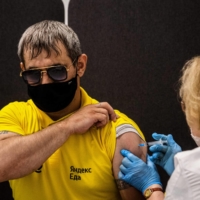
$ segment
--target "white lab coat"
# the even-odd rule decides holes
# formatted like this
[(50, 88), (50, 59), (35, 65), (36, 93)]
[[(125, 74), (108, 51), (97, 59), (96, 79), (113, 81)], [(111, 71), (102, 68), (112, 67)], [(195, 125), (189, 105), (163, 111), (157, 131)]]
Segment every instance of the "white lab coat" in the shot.
[(200, 147), (199, 147), (192, 150), (178, 153), (174, 158), (175, 169), (173, 173), (168, 182), (165, 195), (165, 200), (200, 200)]

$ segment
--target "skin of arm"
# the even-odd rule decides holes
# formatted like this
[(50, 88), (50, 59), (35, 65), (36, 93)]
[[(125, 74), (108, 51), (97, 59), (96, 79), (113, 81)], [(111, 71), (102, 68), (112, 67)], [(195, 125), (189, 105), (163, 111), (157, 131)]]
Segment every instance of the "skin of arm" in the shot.
[[(0, 182), (25, 176), (33, 172), (39, 168), (48, 158), (52, 154), (67, 140), (70, 135), (70, 130), (65, 128), (64, 128), (67, 124), (66, 125), (62, 122), (49, 127), (42, 130), (31, 135), (24, 136), (11, 132), (4, 133), (0, 132), (0, 144), (1, 148), (0, 155), (1, 160), (4, 160), (4, 162), (0, 162)], [(60, 134), (55, 134), (55, 132), (60, 132)]]
[(39, 168), (56, 150), (64, 144), (71, 134), (82, 134), (86, 132), (89, 128), (93, 126), (100, 127), (104, 126), (110, 120), (116, 121), (117, 117), (112, 107), (108, 103), (105, 102), (97, 104), (89, 105), (82, 108), (69, 117), (48, 127), (33, 134), (25, 136), (22, 136), (16, 133), (5, 131), (0, 131), (0, 145), (1, 149), (0, 154), (0, 160), (4, 162), (0, 162), (0, 182), (18, 178), (25, 176), (33, 172)]
[[(146, 162), (147, 148), (148, 147), (140, 147), (138, 146), (139, 144), (144, 142), (138, 135), (138, 134), (131, 132), (127, 132), (118, 137), (117, 140), (115, 153), (113, 161), (113, 168), (114, 176), (116, 180), (118, 179), (119, 167), (123, 158), (123, 157), (120, 153), (120, 152), (122, 149), (126, 149), (133, 153), (135, 155), (142, 159), (142, 160)], [(145, 199), (143, 195), (138, 190), (131, 186), (129, 184), (128, 188), (126, 183), (124, 187), (120, 188), (119, 187), (120, 194), (123, 200), (135, 200), (135, 199), (139, 200), (143, 200)]]

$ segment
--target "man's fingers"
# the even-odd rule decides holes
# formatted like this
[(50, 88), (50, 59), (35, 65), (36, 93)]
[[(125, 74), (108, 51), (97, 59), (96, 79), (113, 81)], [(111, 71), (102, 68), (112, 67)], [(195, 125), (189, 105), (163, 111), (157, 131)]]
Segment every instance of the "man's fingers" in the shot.
[(110, 120), (115, 121), (116, 121), (117, 117), (118, 119), (119, 117), (115, 112), (113, 108), (106, 102), (101, 102), (97, 104), (98, 109), (99, 108), (103, 108), (107, 110), (108, 114)]
[(76, 126), (73, 132), (80, 133), (81, 135), (85, 131), (94, 126), (95, 126), (98, 128), (105, 126), (109, 121), (110, 120), (111, 120), (115, 121), (117, 118), (117, 116), (112, 107), (106, 102), (100, 102), (100, 103), (88, 105), (83, 107), (72, 115), (72, 116), (69, 117), (68, 122), (69, 120), (76, 124)]
[(102, 109), (101, 112), (99, 112), (95, 113), (95, 116), (94, 116), (96, 119), (96, 121), (94, 125), (98, 128), (102, 127), (108, 123), (109, 119), (109, 117), (106, 111), (104, 110), (106, 109)]
[(96, 107), (101, 108), (102, 107), (102, 103), (100, 103), (102, 102), (98, 103), (97, 102)]
[(95, 123), (95, 126), (98, 128), (105, 126), (107, 124), (107, 120), (104, 119), (104, 120), (99, 121)]

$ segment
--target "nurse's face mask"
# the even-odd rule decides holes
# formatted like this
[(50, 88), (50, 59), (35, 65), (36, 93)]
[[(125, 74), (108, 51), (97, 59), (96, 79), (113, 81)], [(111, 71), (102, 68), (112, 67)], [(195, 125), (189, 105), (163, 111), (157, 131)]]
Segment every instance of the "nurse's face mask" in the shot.
[[(193, 135), (191, 130), (190, 129), (191, 133), (191, 136), (195, 142), (197, 146), (200, 146), (200, 137), (196, 136)], [(185, 112), (185, 104), (181, 99), (181, 107), (183, 112)]]
[(196, 136), (194, 136), (191, 132), (191, 136), (197, 145), (198, 146), (200, 146), (200, 137)]

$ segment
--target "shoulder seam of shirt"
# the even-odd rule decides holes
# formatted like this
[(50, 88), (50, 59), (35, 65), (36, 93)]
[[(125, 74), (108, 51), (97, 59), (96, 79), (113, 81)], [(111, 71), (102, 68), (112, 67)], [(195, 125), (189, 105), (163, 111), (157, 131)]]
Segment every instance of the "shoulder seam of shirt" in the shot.
[(134, 125), (128, 124), (121, 124), (123, 125), (119, 125), (116, 129), (116, 138), (117, 138), (123, 134), (127, 132), (132, 132), (136, 133), (139, 137), (141, 137), (137, 130), (132, 126)]

